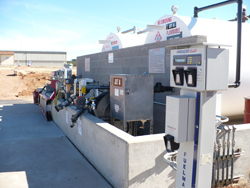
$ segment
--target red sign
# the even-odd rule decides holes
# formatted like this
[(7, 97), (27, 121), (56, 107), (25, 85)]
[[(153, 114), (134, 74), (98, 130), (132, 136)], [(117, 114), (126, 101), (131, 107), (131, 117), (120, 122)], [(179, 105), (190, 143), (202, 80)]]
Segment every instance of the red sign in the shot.
[(164, 24), (170, 22), (172, 22), (172, 17), (168, 17), (170, 18), (167, 18), (160, 20), (156, 23), (158, 23), (158, 25)]
[(103, 47), (106, 48), (110, 48), (110, 46), (111, 45), (107, 44)]
[(160, 42), (162, 38), (159, 31), (158, 31), (156, 35), (155, 40), (156, 42)]
[(180, 28), (176, 28), (176, 29), (169, 30), (167, 31), (167, 35), (179, 34), (180, 32)]
[(160, 51), (160, 49), (153, 49), (153, 51)]
[(112, 40), (111, 45), (114, 45), (118, 43), (117, 41), (113, 41)]
[[(196, 52), (198, 50), (196, 49), (190, 49), (190, 53)], [(201, 60), (201, 59), (200, 58), (200, 60)]]
[(113, 36), (109, 36), (107, 39), (107, 40), (112, 39), (113, 39)]
[(114, 78), (113, 81), (113, 85), (116, 86), (122, 87), (122, 78)]

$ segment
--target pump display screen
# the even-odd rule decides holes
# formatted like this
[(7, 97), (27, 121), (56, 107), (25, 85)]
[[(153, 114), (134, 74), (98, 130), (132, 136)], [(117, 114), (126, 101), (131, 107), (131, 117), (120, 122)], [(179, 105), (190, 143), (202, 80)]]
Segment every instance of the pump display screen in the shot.
[(174, 61), (178, 63), (182, 63), (186, 62), (186, 59), (174, 59)]
[(185, 55), (175, 55), (173, 58), (173, 65), (176, 66), (181, 65), (183, 66), (188, 65), (192, 65), (201, 66), (202, 61), (201, 54), (189, 54)]

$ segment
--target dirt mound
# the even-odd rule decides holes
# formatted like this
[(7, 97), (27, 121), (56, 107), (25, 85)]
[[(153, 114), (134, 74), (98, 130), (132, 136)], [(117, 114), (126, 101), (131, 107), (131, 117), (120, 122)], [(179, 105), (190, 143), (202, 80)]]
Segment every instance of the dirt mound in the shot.
[(27, 87), (20, 92), (19, 92), (17, 96), (28, 96), (32, 95), (33, 91), (39, 87), (42, 87), (48, 83), (50, 83), (50, 74), (48, 73), (38, 73), (32, 72), (25, 74), (19, 77), (25, 85)]
[[(50, 79), (51, 71), (55, 71), (62, 68), (63, 67), (28, 67), (24, 66), (20, 67), (8, 66), (0, 66), (0, 100), (15, 100), (13, 99), (20, 100), (33, 100), (33, 91), (39, 87), (43, 87), (48, 83), (50, 83)], [(76, 67), (73, 67), (73, 74), (76, 74)], [(19, 72), (19, 77), (18, 75)]]

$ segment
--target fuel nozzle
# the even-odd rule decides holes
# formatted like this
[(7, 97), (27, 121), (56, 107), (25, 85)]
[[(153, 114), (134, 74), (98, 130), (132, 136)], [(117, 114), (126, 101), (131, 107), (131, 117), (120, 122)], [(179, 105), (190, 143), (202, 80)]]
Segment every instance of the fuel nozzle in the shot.
[(97, 118), (98, 116), (96, 108), (95, 99), (90, 100), (92, 101), (91, 105), (91, 109), (94, 113)]
[(73, 114), (71, 118), (71, 123), (70, 127), (73, 128), (75, 123), (80, 116), (85, 112), (86, 108), (84, 108), (78, 111), (77, 112), (74, 116)]
[(85, 103), (85, 108), (87, 108), (89, 103), (90, 102), (88, 98), (86, 98)]
[(76, 123), (71, 122), (71, 123), (70, 127), (73, 128), (75, 124)]
[(63, 110), (63, 106), (62, 103), (56, 106), (55, 107), (56, 111), (59, 112), (62, 108)]
[(96, 109), (95, 99), (90, 100), (92, 101), (91, 108), (93, 111)]

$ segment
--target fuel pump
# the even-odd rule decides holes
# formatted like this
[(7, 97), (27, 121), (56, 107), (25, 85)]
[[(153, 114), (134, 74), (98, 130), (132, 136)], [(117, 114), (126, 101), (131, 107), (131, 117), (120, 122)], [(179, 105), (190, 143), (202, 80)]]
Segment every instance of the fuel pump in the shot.
[[(229, 52), (227, 49), (217, 48), (212, 48), (207, 45), (201, 45), (198, 47), (193, 47), (186, 49), (179, 49), (171, 50), (170, 71), (171, 78), (170, 83), (170, 87), (180, 88), (180, 96), (166, 96), (166, 118), (165, 131), (166, 135), (164, 138), (167, 150), (176, 154), (178, 150), (177, 161), (176, 187), (181, 188), (185, 187), (189, 188), (194, 187), (211, 188), (214, 145), (216, 129), (215, 127), (216, 113), (216, 93), (220, 90), (227, 90), (228, 84)], [(216, 43), (211, 46), (216, 46)]]

